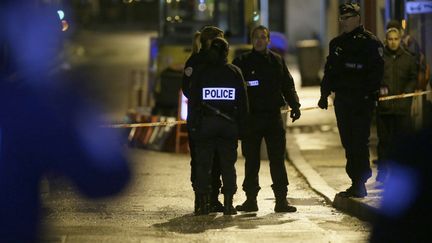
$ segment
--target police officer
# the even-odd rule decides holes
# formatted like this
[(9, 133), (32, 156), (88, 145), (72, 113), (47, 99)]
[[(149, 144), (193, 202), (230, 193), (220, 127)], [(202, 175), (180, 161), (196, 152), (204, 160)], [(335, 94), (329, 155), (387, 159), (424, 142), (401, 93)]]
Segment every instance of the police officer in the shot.
[(233, 196), (237, 190), (236, 181), (236, 173), (234, 165), (237, 159), (237, 142), (242, 133), (240, 128), (244, 127), (248, 106), (245, 84), (240, 70), (232, 64), (227, 64), (228, 44), (223, 38), (217, 38), (212, 41), (211, 46), (203, 59), (204, 63), (196, 69), (191, 77), (191, 90), (189, 102), (190, 111), (188, 115), (188, 122), (191, 126), (189, 135), (194, 143), (195, 175), (195, 192), (199, 194), (197, 215), (209, 214), (208, 201), (208, 195), (211, 183), (211, 172), (215, 154), (219, 157), (219, 161), (222, 174), (223, 184), (222, 192), (224, 196), (224, 215), (232, 215), (237, 213), (232, 204)]
[(296, 208), (288, 204), (286, 197), (287, 193), (288, 179), (285, 164), (286, 143), (285, 134), (285, 128), (281, 114), (280, 108), (286, 105), (286, 101), (291, 108), (291, 117), (293, 121), (299, 119), (300, 115), (300, 106), (299, 99), (296, 92), (293, 80), (282, 57), (268, 49), (270, 41), (269, 29), (263, 26), (258, 26), (253, 29), (251, 33), (251, 38), (253, 46), (252, 50), (236, 58), (233, 63), (241, 69), (247, 84), (250, 110), (250, 115), (248, 119), (248, 128), (245, 137), (242, 141), (242, 151), (245, 158), (245, 177), (242, 185), (247, 197), (246, 201), (243, 204), (236, 207), (238, 211), (258, 211), (257, 194), (260, 189), (258, 176), (260, 167), (260, 149), (263, 137), (266, 143), (270, 162), (270, 171), (273, 183), (272, 187), (276, 200), (276, 204), (274, 210), (277, 212), (295, 212)]
[[(210, 46), (212, 40), (218, 37), (223, 37), (224, 33), (222, 30), (214, 26), (206, 26), (196, 33), (194, 37), (193, 50), (192, 54), (186, 62), (182, 82), (182, 90), (185, 96), (189, 99), (190, 97), (190, 93), (191, 77), (194, 72), (201, 64), (205, 63), (204, 57)], [(221, 183), (220, 179), (221, 173), (217, 156), (215, 156), (214, 168), (212, 168), (212, 190), (210, 194), (210, 211), (215, 212), (223, 212), (223, 206), (218, 199)], [(195, 171), (194, 167), (195, 163), (194, 152), (194, 141), (188, 136), (191, 159), (191, 178), (192, 186), (195, 191)], [(194, 211), (198, 211), (197, 199), (198, 195), (195, 195), (195, 204)], [(191, 125), (188, 122), (187, 126), (189, 131), (191, 129)]]
[(322, 109), (328, 109), (328, 103), (327, 98), (331, 92), (335, 92), (335, 112), (341, 141), (345, 151), (347, 161), (346, 166), (346, 171), (352, 182), (352, 186), (338, 195), (345, 197), (365, 197), (367, 193), (365, 183), (371, 175), (368, 146), (372, 116), (377, 100), (377, 95), (383, 75), (383, 48), (381, 42), (361, 25), (360, 6), (355, 3), (346, 3), (339, 6), (340, 15), (339, 19), (343, 33), (329, 42), (329, 54), (326, 61), (324, 77), (321, 83), (321, 97), (317, 105)]

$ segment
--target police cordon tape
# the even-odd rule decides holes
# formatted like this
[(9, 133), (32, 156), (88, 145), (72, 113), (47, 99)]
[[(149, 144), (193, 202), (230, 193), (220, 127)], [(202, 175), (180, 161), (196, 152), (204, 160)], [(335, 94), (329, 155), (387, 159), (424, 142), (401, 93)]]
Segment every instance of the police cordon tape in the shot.
[[(186, 124), (187, 122), (184, 120), (180, 120), (176, 121), (166, 121), (156, 122), (144, 123), (122, 124), (118, 124), (104, 125), (101, 127), (110, 128), (132, 128), (145, 127), (166, 126), (170, 126)], [(420, 92), (417, 92), (404, 94), (387, 96), (381, 97), (380, 96), (379, 101), (383, 101), (397, 99), (420, 96), (432, 93), (432, 91), (424, 91)], [(302, 111), (306, 111), (311, 110), (320, 109), (319, 107), (315, 106), (311, 107), (306, 107), (299, 109)], [(290, 111), (290, 109), (285, 109), (281, 110), (282, 113), (286, 113)], [(329, 105), (330, 108), (333, 105)]]

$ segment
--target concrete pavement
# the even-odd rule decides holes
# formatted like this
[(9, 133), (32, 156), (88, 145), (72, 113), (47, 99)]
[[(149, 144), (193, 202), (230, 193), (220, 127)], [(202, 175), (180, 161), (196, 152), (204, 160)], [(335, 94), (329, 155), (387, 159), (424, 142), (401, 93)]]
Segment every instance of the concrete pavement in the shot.
[[(376, 166), (371, 164), (373, 174), (366, 184), (368, 191), (368, 196), (362, 199), (356, 198), (344, 198), (337, 195), (337, 192), (347, 189), (351, 184), (351, 182), (345, 171), (345, 155), (340, 140), (333, 107), (331, 107), (327, 110), (312, 110), (304, 111), (300, 120), (294, 123), (288, 122), (287, 129), (287, 145), (290, 157), (294, 166), (304, 177), (313, 189), (336, 208), (364, 220), (372, 220), (378, 208), (381, 197), (381, 190), (376, 188), (375, 175), (376, 177)], [(319, 86), (307, 87), (300, 87), (300, 85), (296, 85), (302, 107), (309, 107), (316, 106), (320, 94)], [(375, 127), (372, 125), (371, 132), (370, 143), (371, 161), (375, 158), (376, 138)], [(295, 75), (295, 67), (289, 70)]]

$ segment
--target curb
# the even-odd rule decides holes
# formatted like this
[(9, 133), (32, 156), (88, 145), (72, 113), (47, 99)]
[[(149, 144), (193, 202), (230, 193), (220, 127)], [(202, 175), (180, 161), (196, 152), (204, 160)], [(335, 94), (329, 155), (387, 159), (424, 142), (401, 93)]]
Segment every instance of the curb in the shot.
[(298, 145), (296, 142), (287, 142), (287, 145), (291, 159), (290, 163), (294, 166), (299, 173), (304, 177), (311, 188), (317, 193), (323, 197), (327, 203), (331, 204), (334, 208), (365, 221), (371, 222), (378, 216), (378, 208), (370, 205), (366, 202), (374, 200), (374, 197), (358, 198), (347, 198), (337, 195), (337, 191), (328, 185), (328, 184), (306, 161), (302, 155)]
[(287, 143), (287, 145), (291, 159), (291, 162), (297, 170), (306, 180), (312, 189), (317, 193), (324, 197), (325, 201), (330, 204), (333, 204), (333, 201), (337, 192), (331, 187), (328, 184), (313, 168), (309, 165), (301, 154), (300, 150), (296, 142)]
[(350, 198), (342, 197), (338, 195), (336, 195), (332, 204), (333, 207), (346, 213), (356, 217), (362, 220), (370, 222), (374, 221), (374, 219), (376, 219), (378, 215), (378, 209), (372, 206), (371, 206), (364, 202), (368, 198)]

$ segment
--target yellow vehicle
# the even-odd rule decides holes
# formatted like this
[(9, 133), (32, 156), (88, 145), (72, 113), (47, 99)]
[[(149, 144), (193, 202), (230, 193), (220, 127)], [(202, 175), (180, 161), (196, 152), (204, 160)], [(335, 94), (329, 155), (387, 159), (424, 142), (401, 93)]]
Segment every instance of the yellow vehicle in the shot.
[(155, 83), (155, 97), (156, 105), (153, 113), (157, 114), (173, 116), (177, 115), (178, 95), (181, 85), (181, 79), (185, 61), (191, 55), (193, 38), (195, 32), (207, 25), (213, 25), (218, 27), (225, 31), (225, 37), (229, 41), (230, 45), (229, 61), (242, 52), (251, 48), (248, 44), (249, 34), (250, 29), (261, 23), (260, 8), (260, 0), (160, 0), (160, 22), (159, 26), (158, 37), (151, 41), (150, 74), (150, 83)]

